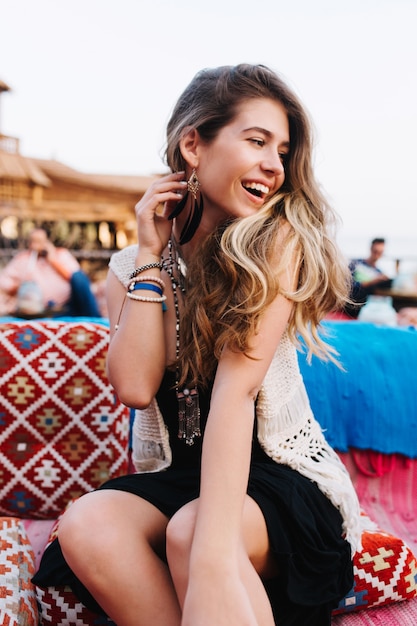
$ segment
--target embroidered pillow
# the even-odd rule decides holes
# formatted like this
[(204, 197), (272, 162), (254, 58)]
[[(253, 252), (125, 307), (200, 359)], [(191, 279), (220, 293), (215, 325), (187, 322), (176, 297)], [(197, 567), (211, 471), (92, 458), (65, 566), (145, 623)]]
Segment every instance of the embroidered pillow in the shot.
[(0, 512), (10, 515), (42, 519), (56, 517), (69, 500), (95, 488), (107, 479), (128, 472), (129, 409), (118, 400), (106, 377), (105, 365), (108, 343), (108, 327), (90, 322), (43, 321), (38, 322), (14, 322), (0, 325)]
[(395, 602), (413, 598), (417, 596), (417, 566), (416, 559), (409, 547), (401, 539), (379, 529), (365, 530), (362, 535), (362, 551), (355, 554), (353, 562), (354, 566), (354, 586), (347, 596), (341, 601), (334, 614), (391, 604)]
[(30, 581), (35, 572), (35, 557), (22, 522), (18, 519), (10, 517), (1, 517), (0, 522), (0, 624), (14, 626), (26, 626), (30, 624), (38, 624), (38, 613), (34, 586)]

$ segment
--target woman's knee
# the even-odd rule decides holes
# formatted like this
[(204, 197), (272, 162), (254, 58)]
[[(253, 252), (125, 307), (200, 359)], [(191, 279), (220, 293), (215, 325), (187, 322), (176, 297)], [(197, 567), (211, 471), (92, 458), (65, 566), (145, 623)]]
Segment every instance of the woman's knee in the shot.
[(90, 555), (94, 550), (106, 553), (120, 549), (125, 546), (151, 545), (164, 552), (165, 535), (167, 519), (154, 505), (131, 493), (118, 490), (104, 489), (84, 495), (71, 506), (61, 520), (58, 531), (58, 537), (63, 550), (82, 552), (86, 550)]
[(95, 493), (91, 493), (85, 495), (73, 503), (65, 513), (59, 523), (58, 530), (58, 536), (60, 544), (64, 551), (84, 550), (93, 547), (95, 538), (100, 531), (100, 528), (106, 518), (106, 513), (101, 504), (95, 497)]
[(166, 546), (168, 558), (173, 555), (177, 557), (186, 555), (190, 552), (194, 533), (197, 507), (196, 502), (191, 502), (180, 509), (169, 521), (166, 531)]

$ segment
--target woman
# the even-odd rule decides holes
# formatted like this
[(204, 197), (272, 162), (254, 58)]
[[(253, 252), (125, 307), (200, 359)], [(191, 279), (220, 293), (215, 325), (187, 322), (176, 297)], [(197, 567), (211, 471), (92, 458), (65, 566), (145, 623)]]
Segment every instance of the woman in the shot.
[(64, 516), (59, 529), (59, 542), (68, 567), (60, 561), (57, 542), (46, 553), (37, 584), (70, 583), (83, 601), (92, 607), (99, 605), (119, 626), (141, 625), (230, 626), (330, 624), (331, 610), (352, 586), (352, 553), (359, 541), (359, 507), (352, 485), (337, 455), (326, 443), (310, 409), (297, 364), (296, 337), (301, 334), (310, 352), (325, 358), (335, 358), (318, 333), (319, 321), (331, 310), (340, 307), (348, 291), (347, 272), (327, 230), (332, 213), (320, 193), (312, 173), (310, 128), (301, 104), (280, 78), (264, 66), (238, 65), (199, 72), (180, 98), (168, 124), (166, 157), (171, 173), (154, 182), (136, 207), (138, 243), (112, 256), (108, 281), (108, 303), (111, 331), (107, 373), (122, 402), (137, 409), (134, 431), (134, 462), (139, 473), (113, 480), (77, 501)]

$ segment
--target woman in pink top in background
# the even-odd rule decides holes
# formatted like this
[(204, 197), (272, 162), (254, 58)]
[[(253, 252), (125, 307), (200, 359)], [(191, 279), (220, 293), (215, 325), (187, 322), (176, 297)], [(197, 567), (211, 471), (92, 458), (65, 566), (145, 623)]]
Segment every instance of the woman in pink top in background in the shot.
[[(100, 313), (87, 276), (83, 273), (77, 260), (66, 248), (56, 247), (49, 239), (46, 230), (37, 227), (30, 234), (28, 240), (28, 249), (18, 253), (6, 266), (0, 273), (0, 290), (6, 297), (7, 305), (2, 307), (2, 314), (9, 314), (35, 315), (49, 313), (56, 313), (74, 315), (100, 317)], [(24, 304), (19, 302), (21, 296)]]

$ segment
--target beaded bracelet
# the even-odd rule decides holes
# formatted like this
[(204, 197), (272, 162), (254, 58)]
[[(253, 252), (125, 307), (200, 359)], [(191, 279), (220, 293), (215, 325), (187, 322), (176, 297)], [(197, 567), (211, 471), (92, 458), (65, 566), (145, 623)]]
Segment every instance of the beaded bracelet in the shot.
[(144, 290), (153, 291), (157, 293), (161, 296), (163, 295), (163, 290), (159, 287), (150, 283), (140, 282), (138, 283), (132, 282), (129, 287), (129, 291), (130, 293), (134, 291), (140, 290)]
[(148, 297), (144, 296), (136, 295), (130, 292), (127, 292), (127, 297), (133, 300), (144, 302), (158, 303), (162, 303), (166, 301), (166, 297), (167, 296), (163, 295), (160, 297)]
[(165, 284), (163, 280), (159, 277), (155, 277), (150, 275), (146, 275), (144, 276), (139, 276), (132, 279), (132, 283), (144, 282), (146, 281), (153, 282), (160, 285), (163, 289), (165, 288)]
[(161, 262), (154, 262), (135, 268), (133, 271), (129, 276), (130, 280), (147, 270), (150, 269), (154, 268), (162, 270), (163, 266)]

